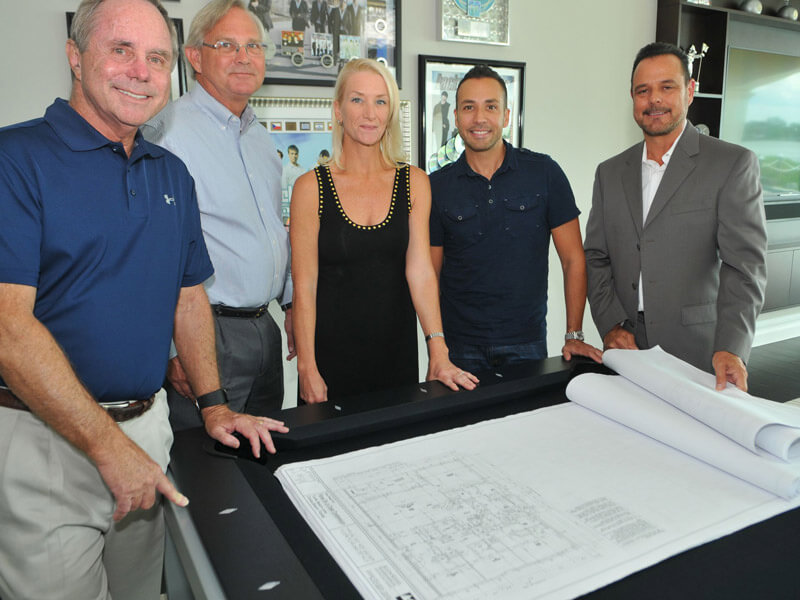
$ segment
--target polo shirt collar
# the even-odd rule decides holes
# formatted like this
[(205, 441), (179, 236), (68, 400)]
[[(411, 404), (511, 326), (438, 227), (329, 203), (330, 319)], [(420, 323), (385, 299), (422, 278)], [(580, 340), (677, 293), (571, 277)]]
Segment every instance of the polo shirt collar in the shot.
[[(505, 147), (505, 155), (503, 161), (497, 170), (494, 175), (498, 175), (508, 170), (516, 170), (518, 167), (518, 161), (515, 149), (510, 143), (503, 139), (502, 141)], [(457, 175), (465, 175), (469, 176), (482, 177), (471, 168), (468, 163), (466, 157), (466, 152), (464, 151), (456, 162), (455, 168), (457, 171)]]
[(201, 85), (198, 82), (188, 94), (190, 94), (194, 102), (208, 113), (215, 122), (222, 128), (236, 127), (242, 135), (247, 131), (252, 124), (256, 121), (255, 113), (248, 103), (241, 117), (235, 115), (226, 107), (215, 98)]
[[(71, 150), (76, 152), (96, 150), (103, 147), (121, 145), (117, 142), (113, 142), (104, 136), (79, 114), (66, 100), (58, 98), (46, 110), (44, 119), (57, 135)], [(137, 130), (134, 141), (134, 147), (131, 158), (146, 154), (155, 157), (163, 156), (163, 149), (146, 141), (142, 136), (141, 131)]]

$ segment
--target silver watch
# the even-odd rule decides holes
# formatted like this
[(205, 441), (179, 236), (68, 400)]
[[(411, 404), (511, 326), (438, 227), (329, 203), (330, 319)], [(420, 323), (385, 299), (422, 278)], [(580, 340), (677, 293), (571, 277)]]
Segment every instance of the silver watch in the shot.
[(584, 341), (584, 334), (582, 330), (578, 330), (574, 331), (568, 331), (564, 337), (565, 341), (573, 340)]

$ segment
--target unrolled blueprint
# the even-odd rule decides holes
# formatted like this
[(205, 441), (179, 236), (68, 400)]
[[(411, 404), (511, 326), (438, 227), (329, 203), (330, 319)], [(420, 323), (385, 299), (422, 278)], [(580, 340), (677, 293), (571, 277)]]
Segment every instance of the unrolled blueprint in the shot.
[[(284, 465), (276, 473), (290, 498), (365, 599), (399, 600), (558, 599), (579, 596), (687, 549), (800, 505), (791, 492), (800, 472), (798, 461), (784, 461), (737, 442), (681, 412), (682, 425), (669, 424), (663, 429), (677, 431), (666, 443), (650, 437), (650, 416), (657, 420), (677, 410), (620, 377), (580, 376), (569, 386), (590, 400), (591, 409), (570, 403), (320, 460)], [(774, 472), (751, 484), (734, 470), (744, 461), (760, 473), (760, 460)], [(606, 405), (618, 408), (617, 415), (633, 412), (637, 421), (629, 427), (598, 413)], [(691, 438), (692, 449), (701, 453), (701, 460), (669, 445)], [(639, 410), (637, 398), (653, 400), (653, 409)], [(715, 468), (708, 457), (721, 457), (725, 465)], [(651, 354), (658, 363), (665, 357)]]

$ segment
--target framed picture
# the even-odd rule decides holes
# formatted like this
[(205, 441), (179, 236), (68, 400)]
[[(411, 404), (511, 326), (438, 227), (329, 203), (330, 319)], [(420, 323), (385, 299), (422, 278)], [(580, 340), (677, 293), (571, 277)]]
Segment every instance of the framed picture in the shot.
[[(176, 99), (188, 91), (187, 74), (187, 67), (184, 61), (182, 54), (184, 39), (183, 20), (178, 18), (171, 18), (176, 29), (178, 41), (179, 54), (176, 65), (172, 72), (171, 93), (171, 99)], [(69, 37), (74, 11), (68, 11), (66, 14), (67, 36)]]
[(265, 84), (285, 84), (333, 86), (343, 62), (360, 57), (377, 59), (387, 65), (400, 87), (400, 0), (249, 0), (248, 9), (259, 17), (268, 32)]
[[(281, 181), (282, 201), (282, 213), (284, 224), (288, 226), (291, 194), (294, 182), (300, 175), (320, 164), (326, 164), (332, 158), (332, 132), (333, 128), (332, 99), (321, 98), (251, 97), (250, 103), (260, 123), (270, 131), (283, 165)], [(411, 138), (410, 101), (400, 101), (399, 108), (404, 150), (407, 157), (411, 157)]]
[(187, 66), (185, 57), (182, 55), (184, 43), (184, 32), (182, 19), (176, 18), (171, 18), (176, 30), (178, 39), (179, 55), (176, 66), (172, 73), (172, 99), (176, 99), (188, 91), (187, 74)]
[(509, 45), (509, 12), (510, 0), (439, 0), (440, 40), (445, 41), (457, 41), (501, 45)]
[(516, 147), (522, 144), (525, 62), (507, 62), (419, 55), (419, 135), (418, 158), (419, 166), (430, 173), (458, 159), (465, 146), (455, 127), (456, 90), (463, 76), (475, 65), (486, 64), (495, 70), (505, 81), (508, 94), (508, 107), (510, 111), (509, 126), (503, 131), (503, 137)]

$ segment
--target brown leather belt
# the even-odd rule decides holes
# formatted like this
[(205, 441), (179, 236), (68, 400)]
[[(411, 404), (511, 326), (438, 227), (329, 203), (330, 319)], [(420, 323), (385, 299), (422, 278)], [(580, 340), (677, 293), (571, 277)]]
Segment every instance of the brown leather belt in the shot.
[(223, 317), (227, 317), (251, 319), (257, 319), (267, 313), (268, 309), (267, 304), (256, 308), (237, 308), (221, 305), (211, 305), (213, 312), (219, 316)]
[[(104, 408), (112, 419), (119, 423), (127, 421), (137, 417), (143, 414), (150, 409), (154, 402), (155, 395), (146, 399), (127, 401), (98, 403)], [(17, 410), (30, 411), (29, 407), (17, 397), (9, 390), (0, 388), (0, 407), (4, 407)]]

